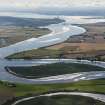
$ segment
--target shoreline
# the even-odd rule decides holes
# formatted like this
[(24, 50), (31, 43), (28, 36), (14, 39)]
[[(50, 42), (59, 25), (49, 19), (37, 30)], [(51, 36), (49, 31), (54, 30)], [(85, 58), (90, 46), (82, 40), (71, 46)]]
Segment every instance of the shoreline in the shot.
[(51, 93), (37, 96), (25, 98), (19, 100), (13, 103), (12, 105), (16, 105), (22, 102), (29, 100), (34, 99), (38, 97), (47, 96), (49, 97), (59, 95), (69, 95), (80, 96), (89, 97), (93, 99), (98, 100), (102, 102), (105, 102), (105, 95), (99, 94), (89, 93), (75, 92), (60, 92), (56, 93)]

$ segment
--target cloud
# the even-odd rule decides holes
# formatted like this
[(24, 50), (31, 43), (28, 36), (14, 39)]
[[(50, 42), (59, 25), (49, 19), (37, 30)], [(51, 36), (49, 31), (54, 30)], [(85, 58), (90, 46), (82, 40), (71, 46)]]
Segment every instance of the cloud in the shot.
[(60, 7), (58, 8), (67, 7), (71, 7), (69, 8), (76, 7), (97, 7), (102, 8), (100, 7), (105, 7), (105, 0), (0, 0), (0, 8), (6, 8), (4, 9), (9, 8), (11, 9), (14, 8), (20, 9), (18, 8), (23, 9), (32, 9), (44, 7)]

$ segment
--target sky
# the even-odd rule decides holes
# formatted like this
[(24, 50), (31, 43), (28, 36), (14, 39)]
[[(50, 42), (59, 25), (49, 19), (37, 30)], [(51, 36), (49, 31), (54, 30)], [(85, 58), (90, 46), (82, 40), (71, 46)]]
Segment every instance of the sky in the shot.
[(13, 9), (11, 8), (15, 8), (19, 9), (17, 8), (26, 9), (32, 9), (44, 7), (52, 7), (50, 6), (55, 7), (60, 7), (58, 8), (66, 7), (95, 7), (93, 8), (97, 7), (102, 8), (100, 7), (105, 7), (105, 0), (0, 0), (0, 9), (10, 8)]

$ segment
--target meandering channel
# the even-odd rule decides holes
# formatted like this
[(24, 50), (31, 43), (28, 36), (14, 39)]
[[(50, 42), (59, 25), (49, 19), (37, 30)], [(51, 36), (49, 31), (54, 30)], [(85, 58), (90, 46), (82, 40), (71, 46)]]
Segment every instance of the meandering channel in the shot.
[[(34, 65), (33, 66), (50, 63), (54, 63), (63, 61), (64, 62), (68, 62), (66, 61), (68, 60), (54, 60), (56, 59), (50, 60), (38, 60), (24, 61), (15, 60), (12, 61), (4, 59), (5, 57), (15, 53), (29, 50), (33, 49), (37, 49), (42, 47), (46, 47), (52, 45), (63, 42), (69, 38), (70, 36), (74, 35), (78, 35), (84, 33), (86, 30), (84, 28), (73, 25), (71, 24), (81, 24), (101, 22), (105, 22), (105, 19), (89, 19), (89, 21), (88, 21), (84, 19), (79, 18), (79, 21), (78, 19), (74, 19), (69, 17), (60, 17), (64, 19), (65, 19), (65, 23), (55, 24), (53, 24), (46, 27), (52, 30), (52, 33), (51, 33), (47, 35), (42, 36), (38, 38), (33, 38), (11, 45), (7, 47), (0, 48), (0, 68), (1, 66), (0, 73), (0, 80), (9, 81), (9, 82), (24, 83), (34, 84), (49, 83), (69, 82), (71, 81), (71, 82), (83, 79), (92, 79), (104, 77), (105, 72), (97, 72), (89, 73), (91, 72), (84, 73), (80, 73), (56, 76), (46, 78), (36, 79), (27, 79), (18, 77), (11, 74), (6, 71), (5, 68), (7, 66), (30, 66)], [(100, 61), (101, 65), (97, 63), (93, 64), (91, 63), (89, 64), (105, 67), (105, 64), (104, 66), (102, 61), (101, 63)], [(89, 63), (89, 61), (82, 61), (82, 63)], [(76, 61), (73, 61), (72, 59), (72, 63), (74, 62), (75, 63)], [(68, 61), (70, 61), (71, 61), (70, 58)], [(88, 77), (86, 76), (88, 73)], [(77, 62), (77, 63), (81, 63), (79, 62)], [(73, 21), (70, 20), (72, 19)], [(97, 73), (97, 77), (96, 75)]]
[(53, 93), (42, 95), (31, 97), (21, 99), (12, 104), (12, 105), (16, 105), (22, 102), (28, 101), (32, 99), (33, 99), (44, 96), (49, 96), (50, 98), (50, 96), (63, 95), (76, 95), (89, 97), (94, 99), (97, 100), (104, 102), (105, 102), (105, 95), (97, 94), (90, 93), (76, 92), (59, 92), (57, 93)]
[[(61, 62), (68, 63), (72, 62), (73, 63), (87, 64), (101, 67), (105, 68), (105, 62), (97, 62), (99, 61), (93, 62), (85, 60), (66, 59), (48, 59), (30, 60), (7, 60), (4, 58), (12, 54), (16, 53), (33, 49), (37, 49), (42, 47), (46, 47), (52, 45), (63, 42), (73, 35), (78, 35), (84, 33), (86, 30), (84, 28), (73, 25), (71, 24), (79, 24), (92, 23), (101, 22), (105, 22), (105, 19), (89, 19), (88, 21), (84, 19), (82, 21), (81, 17), (78, 21), (78, 19), (74, 19), (74, 21), (72, 17), (61, 17), (66, 21), (65, 23), (55, 24), (47, 26), (47, 28), (51, 29), (52, 31), (53, 32), (49, 34), (38, 38), (33, 38), (8, 46), (9, 47), (0, 48), (0, 80), (5, 81), (17, 83), (36, 84), (43, 84), (54, 83), (58, 83), (73, 82), (81, 80), (88, 80), (101, 78), (105, 78), (105, 71), (86, 72), (77, 73), (62, 75), (47, 77), (46, 78), (32, 79), (21, 78), (16, 76), (9, 73), (5, 70), (5, 67), (10, 66), (34, 66), (46, 64), (56, 63)], [(87, 96), (101, 101), (105, 102), (105, 95), (99, 94), (86, 93), (76, 92), (61, 92), (59, 93), (54, 93), (43, 95), (45, 96), (62, 95), (60, 94), (70, 95), (74, 95)], [(15, 105), (23, 101), (24, 101), (36, 98), (34, 97), (28, 97), (30, 98), (26, 98), (19, 100), (12, 104), (13, 105)]]

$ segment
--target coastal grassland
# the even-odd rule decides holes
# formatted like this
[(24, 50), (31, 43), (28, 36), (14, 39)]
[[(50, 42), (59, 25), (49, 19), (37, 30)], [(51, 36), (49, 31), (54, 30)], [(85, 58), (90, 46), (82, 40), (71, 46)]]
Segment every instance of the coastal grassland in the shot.
[[(2, 93), (4, 93), (4, 96), (5, 98), (9, 93), (10, 97), (9, 95), (8, 99), (11, 99), (11, 97), (18, 97), (25, 96), (36, 95), (46, 93), (52, 92), (67, 91), (76, 91), (85, 92), (98, 93), (105, 94), (105, 79), (99, 79), (95, 80), (88, 80), (71, 83), (57, 84), (47, 84), (37, 85), (39, 84), (33, 85), (35, 84), (31, 85), (33, 84), (14, 84), (6, 82), (1, 82), (0, 85), (0, 90), (2, 90)], [(0, 98), (1, 96), (2, 98), (3, 94), (0, 94)], [(6, 102), (7, 99), (4, 98)], [(8, 103), (7, 105), (9, 105)]]
[(27, 27), (19, 27), (13, 26), (11, 27), (7, 26), (9, 27), (5, 26), (6, 27), (2, 26), (4, 27), (0, 27), (0, 47), (4, 47), (18, 42), (26, 40), (32, 38), (37, 38), (37, 37), (51, 33), (51, 32), (52, 31), (47, 28), (41, 28)]
[(70, 58), (75, 59), (83, 59), (94, 60), (105, 61), (105, 45), (104, 43), (98, 44), (82, 43), (78, 44), (80, 43), (61, 43), (63, 44), (56, 46), (58, 45), (56, 45), (52, 47), (45, 48), (35, 49), (31, 50), (18, 53), (16, 53), (6, 57), (6, 59), (44, 59), (57, 58), (60, 59), (58, 58), (72, 59)]
[(60, 57), (61, 51), (57, 50), (50, 50), (42, 48), (39, 49), (35, 49), (27, 51), (26, 51), (19, 53), (14, 54), (7, 57), (5, 58), (10, 59), (32, 59), (45, 58), (58, 58), (59, 55)]
[[(0, 16), (0, 47), (3, 47), (8, 46), (15, 43), (26, 40), (32, 38), (34, 38), (44, 35), (51, 33), (51, 30), (47, 28), (44, 27), (52, 24), (56, 24), (64, 22), (64, 20), (58, 18), (46, 19), (34, 18), (36, 19), (32, 18), (20, 18), (14, 17), (4, 16)], [(45, 28), (40, 28), (43, 27)]]
[(67, 95), (57, 95), (55, 96), (49, 96), (51, 97), (47, 96), (43, 96), (32, 99), (18, 103), (17, 105), (105, 105), (105, 103), (88, 97), (79, 96)]
[(22, 77), (31, 79), (40, 78), (52, 76), (62, 75), (64, 74), (68, 74), (82, 72), (98, 71), (105, 71), (105, 68), (100, 68), (102, 67), (95, 66), (84, 64), (67, 63), (55, 63), (53, 64), (49, 64), (37, 66), (27, 67), (6, 67), (7, 71), (10, 73), (14, 74), (14, 75)]
[(0, 89), (5, 90), (3, 91), (7, 90), (15, 94), (13, 95), (16, 96), (23, 96), (29, 94), (40, 94), (46, 92), (48, 92), (53, 91), (51, 92), (58, 91), (78, 91), (85, 92), (100, 93), (105, 94), (105, 79), (98, 79), (94, 80), (87, 80), (71, 83), (55, 84), (38, 84), (40, 85), (36, 84), (37, 85), (31, 84), (15, 84), (15, 86), (13, 85), (14, 86), (10, 85), (13, 83), (4, 82), (3, 84), (0, 84)]

